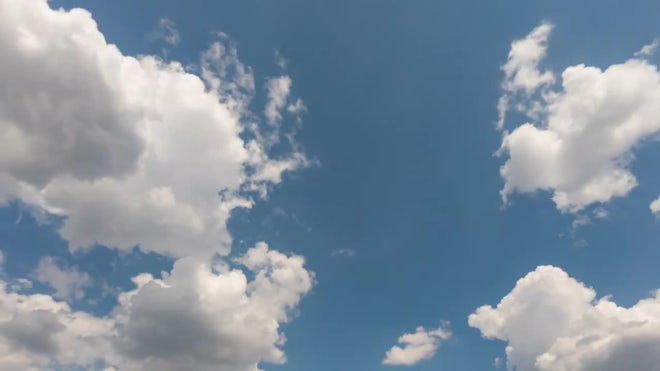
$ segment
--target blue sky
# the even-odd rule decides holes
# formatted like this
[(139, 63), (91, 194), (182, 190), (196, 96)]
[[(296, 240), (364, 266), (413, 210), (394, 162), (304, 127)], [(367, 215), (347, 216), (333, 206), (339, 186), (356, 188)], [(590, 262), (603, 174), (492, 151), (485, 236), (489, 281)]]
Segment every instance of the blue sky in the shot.
[[(553, 370), (657, 369), (658, 351), (635, 357), (631, 349), (660, 349), (660, 323), (658, 223), (650, 204), (660, 195), (660, 181), (655, 162), (660, 154), (660, 73), (651, 47), (660, 35), (658, 2), (589, 1), (485, 2), (453, 1), (333, 1), (297, 0), (221, 2), (49, 1), (48, 7), (65, 9), (58, 21), (42, 0), (0, 0), (11, 21), (0, 29), (6, 64), (0, 98), (0, 244), (5, 298), (0, 303), (0, 369), (208, 369), (234, 371), (269, 370), (486, 370), (490, 369)], [(510, 99), (504, 128), (498, 128), (498, 99)], [(401, 335), (415, 333), (421, 325), (418, 347), (396, 343)], [(584, 344), (580, 340), (597, 337), (603, 341)], [(506, 203), (499, 193), (509, 185)], [(89, 13), (66, 11), (83, 6)]]

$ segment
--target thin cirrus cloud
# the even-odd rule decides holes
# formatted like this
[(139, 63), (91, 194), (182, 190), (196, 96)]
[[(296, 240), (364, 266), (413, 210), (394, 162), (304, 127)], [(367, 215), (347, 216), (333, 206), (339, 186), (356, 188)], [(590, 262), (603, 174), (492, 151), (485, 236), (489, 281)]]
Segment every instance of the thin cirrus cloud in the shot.
[(181, 39), (180, 34), (174, 21), (166, 17), (161, 17), (158, 22), (155, 28), (149, 37), (151, 41), (159, 41), (165, 43), (171, 47), (175, 47), (180, 43)]
[[(285, 338), (279, 326), (290, 321), (300, 301), (314, 287), (314, 276), (300, 256), (282, 254), (261, 241), (237, 259), (222, 258), (230, 252), (231, 240), (226, 223), (233, 209), (250, 206), (282, 180), (284, 174), (310, 165), (288, 127), (267, 128), (269, 137), (286, 136), (289, 147), (273, 156), (249, 105), (255, 93), (253, 70), (242, 63), (232, 42), (223, 34), (202, 54), (198, 67), (192, 69), (154, 56), (125, 56), (116, 45), (108, 44), (90, 13), (83, 9), (54, 10), (46, 0), (0, 0), (0, 51), (4, 56), (0, 79), (0, 204), (19, 200), (47, 223), (54, 217), (62, 227), (57, 230), (72, 250), (82, 251), (97, 244), (119, 249), (139, 249), (175, 258), (173, 269), (157, 277), (142, 273), (133, 278), (134, 288), (119, 294), (117, 307), (108, 315), (102, 317), (74, 309), (68, 302), (82, 298), (90, 276), (45, 257), (36, 269), (35, 278), (54, 288), (55, 295), (25, 294), (23, 281), (0, 281), (0, 370), (103, 367), (108, 370), (181, 369), (243, 371), (256, 371), (262, 362), (285, 363)], [(280, 111), (279, 124), (287, 115), (298, 123), (298, 113), (283, 110), (298, 101), (291, 98), (291, 78), (285, 95), (271, 96), (269, 105)]]
[(505, 74), (504, 93), (498, 105), (500, 113), (499, 127), (505, 129), (507, 111), (514, 109), (526, 115), (531, 121), (505, 130), (498, 153), (507, 159), (499, 171), (505, 183), (501, 193), (505, 202), (515, 193), (550, 192), (557, 208), (564, 212), (578, 212), (593, 204), (605, 203), (616, 197), (626, 196), (637, 184), (637, 179), (630, 169), (635, 150), (647, 139), (660, 132), (660, 72), (644, 58), (654, 51), (651, 46), (643, 48), (643, 53), (624, 62), (611, 65), (604, 69), (580, 64), (568, 67), (561, 73), (560, 86), (554, 86), (555, 77), (551, 71), (540, 71), (539, 64), (546, 55), (548, 39), (553, 28), (551, 24), (542, 24), (525, 37), (512, 43), (509, 57), (503, 68)]

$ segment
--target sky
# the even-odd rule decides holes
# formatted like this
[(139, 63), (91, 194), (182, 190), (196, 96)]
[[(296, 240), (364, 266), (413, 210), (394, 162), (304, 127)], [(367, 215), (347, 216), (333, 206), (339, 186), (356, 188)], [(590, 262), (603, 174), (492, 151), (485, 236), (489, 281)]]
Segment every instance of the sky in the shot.
[(0, 0), (0, 277), (0, 370), (214, 370), (227, 371), (516, 370), (521, 371), (660, 370), (660, 223), (660, 178), (655, 160), (660, 157), (660, 94), (658, 1), (524, 1), (350, 0), (141, 1)]

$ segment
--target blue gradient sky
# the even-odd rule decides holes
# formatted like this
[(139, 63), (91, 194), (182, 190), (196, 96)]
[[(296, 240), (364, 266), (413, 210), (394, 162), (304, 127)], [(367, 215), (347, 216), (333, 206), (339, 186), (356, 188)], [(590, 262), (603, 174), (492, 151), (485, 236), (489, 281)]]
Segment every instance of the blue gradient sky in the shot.
[[(543, 20), (555, 24), (544, 66), (558, 72), (578, 62), (603, 67), (624, 61), (660, 32), (660, 2), (589, 1), (328, 1), (313, 0), (187, 1), (52, 1), (53, 6), (83, 6), (91, 11), (105, 37), (128, 55), (159, 53), (162, 46), (147, 37), (162, 16), (174, 21), (182, 39), (166, 58), (193, 64), (212, 39), (211, 32), (223, 31), (237, 43), (241, 61), (254, 68), (257, 87), (262, 86), (266, 76), (276, 73), (274, 50), (286, 57), (295, 95), (302, 97), (308, 109), (298, 139), (309, 156), (318, 160), (320, 165), (288, 175), (268, 198), (251, 209), (235, 211), (229, 223), (235, 255), (263, 239), (276, 249), (306, 256), (308, 267), (316, 273), (317, 285), (301, 302), (296, 319), (285, 326), (287, 364), (261, 366), (267, 370), (305, 371), (382, 370), (381, 358), (401, 334), (419, 326), (436, 327), (441, 320), (450, 320), (453, 338), (443, 343), (433, 358), (408, 368), (412, 370), (491, 370), (494, 358), (504, 356), (504, 342), (482, 340), (480, 332), (468, 326), (466, 317), (482, 304), (496, 304), (524, 274), (543, 264), (555, 265), (622, 305), (631, 305), (660, 285), (658, 223), (647, 206), (660, 192), (659, 145), (649, 145), (638, 151), (632, 167), (640, 185), (627, 196), (604, 205), (610, 216), (569, 234), (575, 215), (558, 211), (546, 192), (514, 196), (505, 208), (498, 194), (504, 183), (498, 172), (505, 159), (494, 156), (503, 135), (495, 129), (502, 71), (511, 41), (523, 37)], [(72, 256), (52, 226), (40, 225), (17, 203), (0, 209), (0, 244), (9, 263), (4, 269), (8, 276), (28, 276), (43, 254), (56, 255), (109, 285), (130, 289), (130, 277), (138, 272), (168, 270), (173, 262), (153, 254), (121, 254), (101, 247)], [(99, 302), (77, 302), (76, 307), (101, 314), (108, 314), (115, 302), (95, 286), (87, 294)], [(338, 249), (351, 249), (355, 256), (331, 254)], [(253, 105), (261, 107), (266, 99), (259, 95)]]

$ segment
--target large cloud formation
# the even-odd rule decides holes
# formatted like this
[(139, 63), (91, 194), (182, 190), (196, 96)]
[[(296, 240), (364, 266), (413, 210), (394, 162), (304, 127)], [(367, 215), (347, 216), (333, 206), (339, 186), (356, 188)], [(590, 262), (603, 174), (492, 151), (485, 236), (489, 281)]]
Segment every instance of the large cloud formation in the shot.
[(597, 300), (595, 291), (571, 277), (561, 269), (551, 266), (541, 266), (518, 281), (512, 291), (504, 297), (496, 307), (487, 305), (479, 308), (468, 319), (469, 325), (478, 329), (485, 338), (507, 341), (506, 353), (508, 366), (521, 371), (581, 371), (658, 370), (660, 363), (660, 290), (651, 298), (642, 300), (629, 308), (619, 306), (607, 297)]
[[(256, 127), (244, 112), (255, 88), (251, 70), (243, 66), (232, 46), (215, 42), (204, 55), (201, 65), (203, 79), (186, 71), (178, 62), (167, 63), (153, 56), (134, 57), (123, 55), (116, 46), (108, 44), (89, 13), (85, 10), (57, 11), (50, 9), (46, 1), (1, 0), (0, 4), (3, 20), (0, 30), (0, 49), (4, 56), (0, 80), (0, 203), (16, 198), (52, 213), (66, 218), (61, 233), (74, 249), (98, 245), (130, 249), (137, 244), (144, 250), (175, 256), (225, 254), (229, 251), (230, 238), (225, 226), (232, 209), (238, 206), (250, 206), (252, 201), (240, 193), (244, 190), (262, 189), (281, 180), (282, 173), (304, 166), (307, 160), (298, 150), (278, 159), (269, 158), (265, 144), (257, 140), (244, 140), (240, 134)], [(288, 98), (291, 79), (287, 76), (279, 78), (289, 82), (286, 91), (274, 96), (276, 102), (268, 104), (269, 117), (277, 116)]]
[[(129, 57), (106, 41), (89, 12), (82, 9), (53, 10), (46, 0), (0, 0), (0, 51), (4, 57), (0, 75), (0, 205), (19, 199), (46, 223), (53, 217), (63, 222), (59, 232), (73, 250), (87, 248), (97, 244), (120, 249), (139, 249), (175, 258), (174, 268), (158, 277), (142, 274), (134, 277), (135, 289), (119, 294), (119, 302), (111, 315), (100, 317), (72, 309), (66, 301), (81, 299), (90, 278), (75, 267), (66, 267), (49, 258), (42, 258), (34, 277), (55, 289), (55, 296), (22, 293), (31, 283), (24, 279), (0, 283), (0, 368), (4, 370), (59, 369), (184, 370), (256, 371), (261, 362), (282, 363), (286, 360), (282, 347), (286, 339), (280, 327), (290, 320), (302, 297), (312, 289), (314, 275), (304, 267), (303, 257), (284, 255), (261, 242), (237, 260), (218, 259), (230, 253), (231, 239), (226, 223), (235, 207), (249, 207), (283, 179), (283, 174), (309, 164), (283, 120), (288, 116), (299, 126), (299, 112), (285, 107), (303, 102), (291, 99), (292, 79), (287, 76), (273, 77), (267, 81), (284, 81), (275, 95), (270, 85), (265, 120), (248, 108), (255, 91), (253, 71), (239, 60), (236, 49), (223, 33), (202, 55), (198, 67), (190, 69), (154, 56)], [(279, 143), (276, 158), (271, 154), (273, 143)]]
[(563, 211), (575, 212), (595, 203), (604, 203), (615, 197), (626, 196), (638, 183), (629, 168), (635, 149), (660, 131), (660, 72), (644, 58), (648, 54), (641, 54), (623, 63), (615, 64), (603, 69), (582, 64), (566, 68), (561, 75), (561, 88), (553, 90), (554, 75), (548, 71), (540, 71), (539, 64), (546, 54), (547, 40), (553, 26), (543, 23), (523, 39), (513, 42), (507, 63), (502, 67), (505, 73), (504, 94), (499, 103), (500, 117), (499, 126), (504, 127), (507, 111), (512, 108), (528, 116), (533, 122), (523, 124), (504, 134), (500, 152), (509, 156), (500, 171), (505, 183), (502, 194), (505, 201), (514, 192), (550, 191), (557, 208)]
[(0, 280), (0, 369), (7, 370), (47, 369), (57, 366), (91, 369), (98, 367), (126, 370), (211, 370), (256, 371), (260, 362), (283, 363), (286, 359), (281, 347), (286, 340), (278, 327), (290, 320), (292, 311), (313, 285), (314, 275), (304, 268), (304, 259), (298, 256), (289, 256), (269, 249), (266, 244), (260, 243), (235, 262), (246, 268), (230, 267), (226, 264), (211, 264), (191, 258), (177, 260), (172, 272), (159, 279), (147, 274), (142, 274), (133, 278), (136, 288), (120, 295), (118, 304), (111, 316), (101, 318), (73, 309), (66, 303), (41, 294), (25, 295)]

